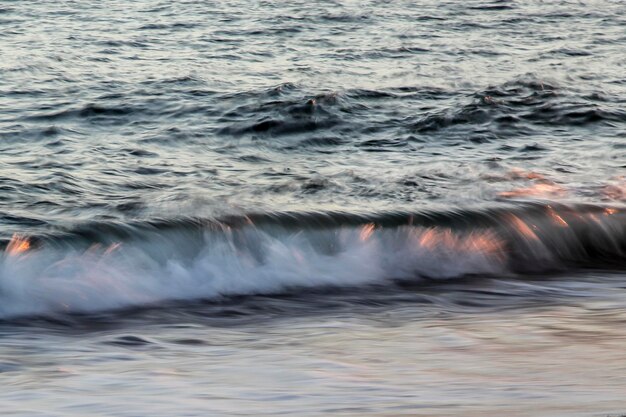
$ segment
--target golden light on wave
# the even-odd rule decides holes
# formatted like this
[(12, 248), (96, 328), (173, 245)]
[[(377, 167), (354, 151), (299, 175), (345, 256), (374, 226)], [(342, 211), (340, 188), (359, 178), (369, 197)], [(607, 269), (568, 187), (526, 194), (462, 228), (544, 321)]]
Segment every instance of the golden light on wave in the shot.
[(431, 249), (436, 246), (440, 239), (439, 237), (439, 233), (436, 229), (432, 228), (422, 234), (419, 240), (420, 246)]
[(512, 168), (509, 173), (509, 174), (512, 179), (528, 179), (535, 180), (548, 181), (545, 176), (537, 172), (524, 170), (519, 168)]
[(498, 193), (498, 196), (507, 198), (522, 197), (554, 197), (563, 196), (566, 194), (566, 190), (562, 187), (556, 184), (550, 183), (539, 183), (531, 186)]
[(361, 228), (360, 234), (359, 234), (361, 242), (362, 241), (367, 241), (372, 235), (375, 229), (375, 225), (373, 223), (369, 223)]
[(496, 237), (493, 233), (487, 232), (483, 232), (481, 233), (474, 233), (467, 239), (466, 244), (470, 246), (473, 249), (479, 251), (483, 253), (491, 253), (500, 252), (503, 248), (501, 240)]
[(431, 250), (439, 248), (445, 248), (452, 252), (467, 253), (496, 254), (501, 252), (503, 248), (502, 242), (493, 232), (489, 231), (473, 232), (466, 235), (462, 235), (456, 234), (450, 229), (431, 228), (422, 232), (418, 239), (418, 244), (423, 248)]
[(565, 227), (569, 227), (568, 223), (550, 206), (548, 206), (548, 212), (550, 216), (555, 222), (557, 224), (560, 226)]
[(529, 239), (534, 240), (539, 240), (539, 239), (535, 232), (521, 219), (515, 215), (511, 214), (509, 218), (513, 226), (524, 236)]
[(29, 239), (25, 237), (18, 234), (14, 234), (11, 239), (6, 249), (6, 253), (13, 256), (23, 253), (29, 250), (31, 246)]

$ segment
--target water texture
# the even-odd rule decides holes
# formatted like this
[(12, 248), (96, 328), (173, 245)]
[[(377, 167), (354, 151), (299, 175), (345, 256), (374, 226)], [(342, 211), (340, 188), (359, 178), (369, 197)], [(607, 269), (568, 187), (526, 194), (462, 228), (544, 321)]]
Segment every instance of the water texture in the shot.
[(0, 404), (6, 416), (402, 415), (445, 416), (604, 416), (625, 414), (626, 356), (623, 352), (626, 291), (626, 8), (621, 1), (468, 1), (156, 2), (90, 1), (45, 2), (0, 0), (0, 382)]

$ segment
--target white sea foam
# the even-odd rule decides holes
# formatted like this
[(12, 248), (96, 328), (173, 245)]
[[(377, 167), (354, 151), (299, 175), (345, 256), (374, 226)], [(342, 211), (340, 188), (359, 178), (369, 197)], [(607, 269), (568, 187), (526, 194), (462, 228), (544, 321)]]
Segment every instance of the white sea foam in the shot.
[(187, 241), (180, 236), (154, 234), (142, 240), (137, 239), (107, 247), (93, 246), (86, 250), (51, 247), (6, 251), (0, 261), (0, 315), (4, 317), (60, 311), (91, 311), (141, 305), (167, 300), (201, 299), (232, 295), (275, 293), (322, 286), (354, 286), (393, 279), (448, 278), (469, 274), (494, 273), (505, 269), (505, 258), (500, 244), (495, 237), (484, 233), (456, 234), (448, 230), (406, 227), (384, 230), (367, 225), (361, 227), (341, 228), (323, 231), (269, 233), (250, 226), (236, 231), (208, 232)]

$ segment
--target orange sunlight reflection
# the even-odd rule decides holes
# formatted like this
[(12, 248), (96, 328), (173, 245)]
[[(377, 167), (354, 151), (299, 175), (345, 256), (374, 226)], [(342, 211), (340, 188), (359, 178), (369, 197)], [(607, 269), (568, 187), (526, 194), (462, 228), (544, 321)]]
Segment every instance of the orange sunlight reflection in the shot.
[(563, 227), (567, 227), (569, 226), (567, 222), (550, 206), (548, 206), (548, 212), (551, 217), (555, 222), (557, 224)]
[(511, 214), (509, 217), (514, 227), (524, 236), (529, 239), (534, 240), (539, 240), (538, 236), (535, 233), (525, 222), (515, 215)]
[(500, 197), (510, 198), (519, 197), (557, 197), (566, 195), (566, 190), (562, 187), (553, 183), (538, 183), (531, 186), (498, 193)]
[(360, 236), (360, 240), (363, 241), (367, 241), (372, 235), (376, 226), (372, 223), (369, 223), (361, 228)]
[(6, 249), (6, 253), (13, 256), (23, 253), (29, 250), (31, 246), (29, 241), (27, 237), (22, 236), (18, 234), (14, 234), (11, 239)]
[(418, 243), (421, 247), (428, 249), (435, 249), (439, 247), (444, 247), (452, 251), (473, 252), (484, 254), (498, 254), (502, 253), (503, 247), (501, 240), (490, 231), (474, 232), (466, 236), (460, 236), (454, 233), (449, 229), (441, 230), (437, 228), (430, 228), (424, 232), (419, 236)]

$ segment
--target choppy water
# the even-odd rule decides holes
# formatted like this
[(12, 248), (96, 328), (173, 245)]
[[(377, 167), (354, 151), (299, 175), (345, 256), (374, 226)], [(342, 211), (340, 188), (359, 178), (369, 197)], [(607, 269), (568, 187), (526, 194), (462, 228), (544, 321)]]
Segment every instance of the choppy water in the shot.
[(0, 2), (0, 236), (4, 250), (0, 257), (0, 403), (5, 416), (95, 415), (122, 416), (278, 415), (597, 416), (625, 413), (626, 327), (626, 7), (619, 1), (575, 2), (395, 2), (359, 1), (255, 2)]

